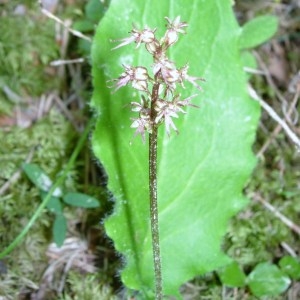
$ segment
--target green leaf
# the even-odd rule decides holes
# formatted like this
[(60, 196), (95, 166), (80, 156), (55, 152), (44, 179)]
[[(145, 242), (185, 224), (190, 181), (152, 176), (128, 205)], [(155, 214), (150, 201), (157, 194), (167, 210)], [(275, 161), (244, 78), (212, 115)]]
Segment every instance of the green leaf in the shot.
[[(136, 50), (134, 44), (111, 51), (112, 47), (117, 45), (110, 40), (128, 37), (132, 21), (141, 30), (145, 24), (152, 28), (156, 28), (159, 37), (165, 33), (165, 16), (173, 18), (180, 14), (181, 19), (189, 23), (188, 34), (181, 36), (179, 41), (170, 51), (171, 59), (180, 67), (189, 62), (191, 75), (204, 77), (207, 83), (203, 84), (203, 92), (192, 101), (201, 108), (188, 108), (185, 116), (175, 121), (180, 133), (167, 136), (163, 126), (159, 129), (158, 162), (158, 184), (159, 218), (164, 294), (179, 297), (179, 286), (195, 276), (209, 272), (229, 263), (230, 259), (221, 251), (221, 242), (227, 228), (228, 220), (247, 204), (247, 200), (242, 194), (242, 190), (252, 171), (256, 161), (251, 149), (254, 139), (260, 110), (258, 104), (247, 96), (246, 78), (240, 58), (239, 41), (240, 30), (233, 14), (230, 1), (218, 0), (204, 2), (199, 0), (189, 1), (178, 0), (160, 1), (114, 0), (98, 27), (92, 48), (93, 74), (94, 90), (92, 104), (99, 117), (93, 136), (93, 149), (108, 174), (108, 187), (113, 194), (115, 205), (114, 213), (105, 221), (106, 233), (113, 239), (116, 249), (125, 256), (126, 265), (121, 272), (122, 280), (127, 287), (138, 290), (153, 290), (154, 281), (149, 212), (148, 179), (148, 142), (144, 145), (139, 138), (133, 139), (134, 130), (130, 128), (131, 118), (136, 117), (130, 110), (129, 103), (133, 101), (140, 101), (138, 94), (129, 87), (125, 87), (114, 93), (107, 86), (107, 81), (118, 77), (122, 72), (122, 64), (144, 65), (151, 68), (152, 60), (143, 46)], [(198, 92), (187, 83), (185, 89), (181, 91), (183, 98)]]
[(93, 31), (95, 27), (95, 24), (92, 22), (88, 20), (80, 20), (76, 22), (75, 22), (73, 26), (73, 29), (83, 32), (86, 32)]
[(220, 279), (222, 283), (223, 284), (230, 287), (243, 287), (245, 284), (246, 277), (244, 273), (239, 266), (237, 262), (235, 262), (235, 261), (231, 263), (218, 270), (218, 274)]
[[(61, 202), (59, 198), (54, 196), (51, 196), (49, 201), (48, 201), (47, 205), (46, 205), (49, 210), (53, 213), (57, 214), (61, 214), (62, 212), (63, 211)], [(42, 191), (41, 192), (41, 198), (44, 199), (47, 195), (47, 193)]]
[(278, 21), (276, 17), (266, 15), (268, 16), (260, 16), (253, 19), (246, 23), (242, 28), (242, 33), (240, 39), (240, 48), (243, 49), (248, 48), (252, 48), (266, 41), (270, 38), (276, 33), (278, 25)]
[[(38, 165), (34, 164), (23, 163), (22, 167), (24, 171), (31, 181), (33, 183), (41, 190), (46, 192), (50, 189), (52, 185), (52, 181), (44, 172)], [(63, 194), (60, 188), (58, 188), (53, 192), (53, 196), (59, 197)]]
[(53, 237), (54, 241), (58, 247), (61, 247), (63, 244), (66, 236), (67, 224), (66, 219), (63, 214), (57, 214), (54, 221), (52, 229), (53, 233)]
[(80, 193), (68, 193), (63, 197), (63, 201), (67, 204), (78, 207), (88, 208), (92, 208), (99, 207), (99, 201), (96, 199), (88, 195)]
[(90, 56), (91, 48), (91, 42), (86, 40), (81, 39), (81, 40), (78, 41), (78, 51), (84, 55), (84, 56), (88, 57)]
[(99, 21), (103, 16), (105, 12), (106, 8), (104, 4), (101, 1), (97, 0), (89, 0), (85, 7), (85, 12), (87, 19), (93, 21), (95, 24), (99, 22)]
[(247, 279), (248, 284), (250, 289), (254, 295), (258, 297), (265, 296), (275, 296), (280, 294), (287, 290), (291, 282), (290, 278), (283, 273), (278, 267), (272, 264), (268, 263), (259, 263), (255, 268), (249, 275)]
[(293, 279), (296, 280), (300, 279), (300, 263), (299, 258), (294, 257), (290, 256), (285, 256), (279, 261), (279, 265), (282, 271)]

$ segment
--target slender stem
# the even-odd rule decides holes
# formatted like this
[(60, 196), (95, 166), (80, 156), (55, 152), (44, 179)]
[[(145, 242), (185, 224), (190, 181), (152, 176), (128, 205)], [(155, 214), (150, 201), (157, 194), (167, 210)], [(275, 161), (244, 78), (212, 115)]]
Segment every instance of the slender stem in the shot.
[(152, 92), (151, 111), (152, 131), (149, 135), (149, 181), (150, 203), (150, 213), (151, 225), (152, 243), (153, 255), (155, 278), (155, 299), (159, 300), (163, 299), (162, 286), (161, 261), (160, 251), (159, 232), (158, 208), (157, 193), (157, 140), (158, 126), (154, 122), (156, 115), (154, 107), (158, 97), (159, 84), (155, 82)]

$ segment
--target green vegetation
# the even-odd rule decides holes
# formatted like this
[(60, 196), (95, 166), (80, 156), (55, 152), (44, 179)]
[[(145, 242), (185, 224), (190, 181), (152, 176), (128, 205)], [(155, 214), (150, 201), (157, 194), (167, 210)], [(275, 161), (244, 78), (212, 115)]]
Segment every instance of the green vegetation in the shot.
[[(247, 107), (257, 111), (257, 105), (246, 96), (246, 79), (250, 79), (253, 87), (277, 112), (297, 134), (297, 116), (299, 109), (291, 104), (297, 96), (295, 87), (288, 92), (289, 80), (300, 67), (297, 19), (299, 12), (293, 1), (266, 1), (263, 7), (241, 0), (233, 6), (240, 24), (239, 28), (229, 8), (217, 12), (207, 21), (205, 15), (214, 12), (208, 8), (216, 1), (211, 1), (199, 12), (204, 18), (194, 18), (187, 6), (180, 8), (181, 20), (190, 22), (187, 34), (180, 40), (172, 58), (179, 60), (179, 67), (188, 62), (192, 63), (191, 74), (205, 77), (204, 91), (195, 99), (200, 109), (188, 112), (184, 121), (175, 122), (180, 132), (179, 136), (164, 137), (163, 128), (160, 133), (160, 144), (164, 138), (165, 153), (160, 153), (162, 182), (159, 192), (165, 212), (172, 211), (162, 223), (162, 233), (173, 238), (162, 242), (177, 256), (165, 262), (166, 267), (171, 261), (184, 265), (190, 261), (190, 267), (178, 272), (175, 265), (172, 272), (179, 277), (165, 284), (177, 286), (184, 282), (179, 291), (186, 299), (266, 299), (275, 300), (300, 298), (298, 289), (300, 276), (299, 248), (299, 153), (283, 131), (274, 131), (277, 125), (266, 112), (262, 112), (259, 129), (255, 129), (257, 118), (247, 135), (236, 136), (242, 128), (239, 118), (247, 115)], [(30, 229), (16, 248), (0, 259), (0, 298), (11, 300), (39, 296), (45, 299), (138, 299), (137, 293), (129, 288), (138, 288), (132, 275), (135, 271), (133, 261), (121, 245), (129, 236), (112, 232), (120, 220), (107, 218), (105, 232), (103, 222), (112, 212), (113, 200), (118, 194), (117, 183), (110, 181), (128, 174), (117, 172), (113, 166), (113, 153), (118, 150), (129, 164), (147, 154), (139, 139), (132, 140), (133, 130), (129, 128), (131, 115), (125, 103), (139, 99), (136, 94), (132, 99), (129, 88), (111, 95), (104, 81), (97, 86), (98, 96), (118, 110), (114, 119), (121, 127), (122, 139), (118, 139), (115, 123), (105, 134), (96, 126), (96, 133), (103, 136), (98, 149), (111, 149), (112, 159), (97, 161), (91, 152), (90, 139), (86, 139), (83, 147), (59, 186), (64, 195), (77, 192), (98, 199), (100, 206), (95, 208), (82, 208), (82, 198), (78, 198), (77, 207), (70, 206), (69, 198), (59, 198), (66, 226), (66, 236), (60, 236), (62, 247), (55, 246), (53, 233), (56, 206), (39, 210), (44, 200), (39, 187), (30, 180), (22, 168), (23, 163), (35, 164), (56, 184), (66, 168), (88, 121), (92, 116), (89, 104), (92, 92), (90, 56), (90, 43), (73, 36), (63, 27), (41, 13), (39, 6), (35, 1), (0, 1), (0, 241), (0, 252), (6, 249), (24, 229), (35, 214), (39, 212)], [(156, 1), (141, 14), (130, 13), (127, 21), (125, 12), (141, 8), (128, 3), (121, 13), (116, 1), (112, 1), (110, 9), (107, 1), (90, 0), (85, 2), (77, 0), (60, 3), (53, 12), (58, 18), (71, 20), (72, 28), (93, 38), (98, 20), (104, 18), (96, 37), (105, 37), (106, 41), (99, 41), (99, 52), (106, 71), (104, 80), (118, 77), (122, 63), (153, 63), (143, 60), (143, 53), (138, 57), (131, 57), (131, 49), (110, 51), (114, 45), (109, 40), (127, 37), (133, 21), (140, 28), (145, 25), (156, 27), (164, 16), (169, 16), (172, 9), (176, 12), (179, 1)], [(202, 220), (201, 210), (196, 214), (197, 201), (193, 191), (199, 192), (207, 182), (212, 182), (212, 188), (222, 191), (224, 208), (229, 203), (237, 205), (229, 214), (224, 210), (224, 221), (220, 226), (220, 214), (216, 214), (212, 223), (208, 214), (202, 227), (218, 235), (216, 244), (219, 269), (211, 261), (203, 262), (203, 249), (210, 241), (202, 242), (198, 239), (185, 251), (192, 231), (182, 230), (187, 243), (175, 253), (181, 239), (174, 239), (174, 228), (184, 221), (191, 226), (196, 215)], [(217, 185), (216, 176), (205, 175), (201, 170), (196, 174), (202, 185), (181, 194), (186, 205), (169, 204), (168, 199), (186, 184), (185, 172), (194, 169), (195, 159), (200, 160), (212, 131), (209, 126), (218, 120), (226, 120), (220, 127), (224, 133), (228, 127), (235, 135), (220, 138), (221, 146), (212, 148), (218, 159), (217, 167), (227, 170), (226, 179), (236, 175), (230, 168), (246, 157), (247, 169), (242, 162), (238, 165), (245, 172), (232, 195), (223, 190), (224, 180)], [(123, 182), (133, 195), (133, 219), (142, 218), (139, 224), (145, 233), (148, 229), (146, 207), (137, 192), (144, 193), (143, 172), (134, 171), (126, 178), (136, 185)], [(255, 18), (267, 14), (277, 16), (280, 25), (276, 36), (262, 47), (256, 53), (267, 66), (265, 71), (248, 49), (265, 40), (274, 29), (274, 18), (265, 17)], [(151, 286), (151, 253), (138, 247), (142, 260), (142, 274), (146, 274), (146, 282)], [(239, 102), (231, 102), (234, 116), (225, 118), (231, 110), (213, 108), (214, 104), (224, 101), (232, 91), (237, 91)], [(267, 62), (276, 49), (275, 63), (283, 60), (287, 70), (283, 82)], [(242, 66), (262, 69), (274, 79), (270, 82), (265, 76), (244, 74)], [(63, 59), (70, 60), (84, 57), (84, 62), (50, 67), (50, 62)], [(199, 152), (193, 142), (194, 128), (201, 131)], [(117, 250), (127, 254), (127, 261), (116, 252), (107, 234), (114, 237)], [(235, 152), (224, 154), (231, 147), (246, 147), (240, 157)], [(260, 153), (253, 174), (254, 158), (250, 149), (256, 131), (253, 153)], [(209, 64), (212, 50), (219, 52), (216, 64)], [(106, 141), (112, 132), (118, 145), (114, 148)], [(195, 50), (195, 40), (200, 38), (207, 44)], [(100, 117), (108, 118), (103, 114), (107, 106), (99, 108)], [(108, 22), (119, 16), (123, 23)], [(196, 148), (199, 156), (186, 154)], [(212, 33), (219, 33), (214, 49), (212, 41), (216, 35)], [(227, 266), (222, 263), (230, 257), (232, 261)], [(117, 227), (123, 230), (127, 226), (125, 222)], [(61, 233), (62, 226), (56, 226), (56, 232)], [(144, 249), (151, 244), (148, 237)], [(123, 283), (117, 275), (121, 270)], [(166, 3), (173, 3), (173, 7), (165, 7)], [(241, 193), (246, 182), (244, 198)], [(210, 159), (201, 159), (208, 165)], [(213, 251), (207, 246), (206, 254)], [(188, 209), (194, 213), (181, 213)], [(184, 94), (191, 92), (187, 86)], [(123, 151), (119, 146), (129, 146)], [(174, 158), (166, 159), (166, 153)], [(139, 154), (129, 156), (137, 150)], [(194, 52), (201, 54), (197, 59)], [(106, 190), (107, 180), (110, 190)], [(120, 60), (125, 53), (126, 59)]]

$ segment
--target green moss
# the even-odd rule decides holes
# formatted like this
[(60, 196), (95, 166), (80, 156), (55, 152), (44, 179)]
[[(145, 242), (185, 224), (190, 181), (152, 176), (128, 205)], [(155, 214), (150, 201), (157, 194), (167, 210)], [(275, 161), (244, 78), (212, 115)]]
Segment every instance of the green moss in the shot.
[(0, 112), (8, 112), (8, 104), (5, 100), (7, 96), (3, 93), (3, 87), (7, 87), (16, 94), (21, 95), (23, 101), (25, 96), (32, 98), (58, 86), (58, 77), (54, 68), (49, 67), (49, 63), (53, 60), (59, 57), (59, 49), (58, 45), (55, 41), (55, 25), (46, 18), (42, 19), (40, 14), (35, 14), (29, 11), (23, 15), (4, 15), (0, 17), (0, 90), (2, 90), (0, 94)]
[(113, 296), (111, 288), (105, 285), (101, 284), (100, 278), (95, 275), (81, 275), (75, 272), (69, 272), (67, 282), (69, 285), (69, 291), (64, 293), (64, 295), (58, 300), (89, 300), (93, 299), (110, 300), (115, 300), (118, 298), (115, 296)]
[(12, 128), (9, 132), (0, 131), (0, 154), (1, 158), (0, 163), (0, 184), (3, 184), (6, 179), (10, 178), (25, 160), (30, 151), (33, 149), (33, 163), (37, 163), (50, 176), (55, 174), (61, 170), (62, 163), (67, 159), (66, 155), (70, 150), (70, 143), (75, 137), (75, 132), (71, 126), (59, 112), (53, 109), (48, 116), (40, 120), (33, 126), (27, 129), (24, 129), (17, 127)]
[[(260, 262), (267, 261), (275, 261), (287, 253), (282, 248), (281, 243), (286, 242), (296, 253), (300, 250), (298, 236), (294, 234), (291, 228), (286, 225), (261, 203), (252, 200), (247, 208), (232, 220), (227, 237), (224, 243), (224, 247), (228, 254), (249, 270)], [(298, 182), (299, 164), (295, 155), (295, 150), (286, 144), (285, 140), (279, 136), (276, 140), (277, 144), (270, 146), (265, 156), (264, 161), (260, 161), (254, 173), (251, 181), (247, 189), (248, 195), (257, 195), (273, 206), (276, 210), (296, 223), (299, 218), (299, 197)], [(284, 146), (284, 152), (280, 146), (281, 142)]]

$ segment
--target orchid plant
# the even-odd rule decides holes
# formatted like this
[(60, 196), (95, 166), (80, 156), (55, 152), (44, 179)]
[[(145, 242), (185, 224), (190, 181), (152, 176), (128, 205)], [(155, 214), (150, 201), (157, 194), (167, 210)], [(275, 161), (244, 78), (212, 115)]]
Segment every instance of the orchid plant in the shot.
[(116, 79), (111, 80), (115, 83), (115, 91), (124, 86), (131, 84), (132, 88), (142, 92), (140, 103), (136, 102), (131, 102), (131, 107), (132, 111), (138, 113), (138, 117), (132, 118), (131, 128), (135, 128), (135, 136), (140, 134), (144, 143), (145, 141), (145, 134), (149, 132), (149, 177), (150, 211), (152, 243), (155, 278), (156, 299), (163, 299), (162, 284), (162, 276), (159, 237), (158, 210), (157, 199), (157, 139), (158, 127), (165, 122), (166, 131), (169, 137), (172, 129), (178, 133), (178, 130), (173, 122), (173, 118), (178, 118), (178, 113), (185, 113), (184, 107), (189, 106), (198, 107), (190, 102), (197, 94), (192, 95), (184, 99), (181, 98), (181, 94), (177, 92), (177, 87), (185, 88), (184, 83), (187, 81), (201, 91), (202, 89), (196, 81), (205, 81), (200, 77), (195, 77), (188, 74), (188, 63), (180, 68), (176, 67), (175, 63), (168, 58), (167, 53), (168, 49), (177, 42), (180, 34), (185, 34), (185, 28), (188, 26), (186, 22), (181, 22), (179, 15), (173, 21), (167, 17), (167, 29), (163, 37), (160, 40), (155, 37), (156, 29), (151, 29), (147, 27), (141, 30), (133, 28), (129, 37), (119, 40), (120, 44), (113, 48), (114, 50), (132, 43), (136, 43), (136, 49), (145, 44), (146, 51), (153, 57), (152, 76), (149, 75), (149, 70), (144, 66), (128, 66), (124, 65), (124, 72)]

